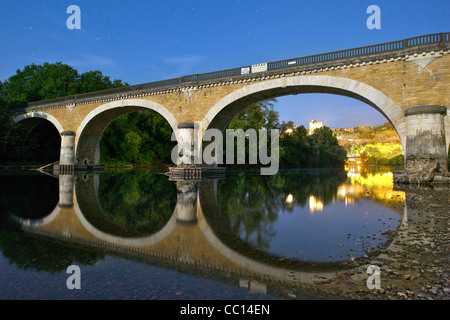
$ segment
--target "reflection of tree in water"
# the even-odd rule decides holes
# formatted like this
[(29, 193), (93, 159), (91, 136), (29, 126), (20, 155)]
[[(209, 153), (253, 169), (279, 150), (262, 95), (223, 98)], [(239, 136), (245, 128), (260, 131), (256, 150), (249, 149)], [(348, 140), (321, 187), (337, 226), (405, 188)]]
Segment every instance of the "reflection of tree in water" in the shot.
[(347, 172), (342, 171), (335, 173), (324, 173), (294, 174), (285, 174), (274, 176), (274, 179), (282, 180), (276, 184), (278, 192), (282, 193), (285, 197), (290, 194), (293, 199), (293, 203), (282, 202), (283, 210), (291, 212), (294, 206), (299, 206), (303, 207), (308, 204), (310, 196), (313, 196), (325, 205), (334, 201), (336, 196), (339, 185), (345, 182), (347, 178), (346, 173)]
[[(243, 172), (218, 182), (218, 200), (222, 218), (227, 224), (226, 228), (232, 236), (242, 240), (261, 250), (267, 249), (271, 240), (275, 235), (272, 224), (277, 221), (280, 210), (292, 212), (294, 205), (304, 207), (308, 202), (310, 195), (314, 196), (326, 205), (334, 200), (337, 192), (338, 186), (346, 180), (346, 173), (342, 172), (335, 174), (296, 174), (282, 173), (272, 176), (263, 176), (246, 174)], [(293, 202), (287, 203), (286, 199), (287, 195), (292, 195)]]
[(104, 255), (96, 250), (82, 247), (74, 245), (58, 240), (25, 234), (16, 223), (11, 220), (7, 214), (0, 213), (0, 249), (4, 257), (8, 259), (10, 263), (15, 263), (18, 268), (29, 270), (28, 269), (50, 273), (56, 273), (67, 269), (68, 266), (75, 263), (87, 265), (94, 265), (99, 259), (103, 259)]
[(44, 217), (51, 213), (58, 203), (59, 195), (58, 189), (59, 185), (57, 179), (38, 173), (30, 173), (18, 175), (18, 174), (11, 175), (3, 174), (0, 177), (0, 213), (4, 213), (13, 214), (25, 218), (35, 219)]
[[(230, 180), (226, 179), (225, 183), (219, 183), (219, 194), (223, 196), (224, 202), (220, 202), (222, 212), (226, 212), (229, 219), (231, 232), (240, 238), (250, 243), (255, 241), (254, 245), (260, 248), (265, 248), (269, 246), (267, 240), (274, 236), (272, 226), (278, 217), (277, 207), (278, 209), (280, 199), (275, 195), (269, 185), (269, 179), (259, 179), (259, 177), (251, 176), (247, 177), (242, 173)], [(256, 238), (252, 241), (252, 237)]]
[(58, 202), (58, 180), (41, 174), (27, 173), (28, 174), (10, 176), (2, 174), (0, 181), (0, 249), (4, 257), (8, 258), (10, 263), (15, 263), (19, 268), (54, 273), (64, 270), (74, 262), (88, 265), (92, 265), (103, 256), (93, 250), (85, 249), (56, 240), (24, 234), (19, 225), (10, 218), (11, 214), (32, 219), (43, 218), (52, 212)]
[(104, 211), (106, 217), (116, 225), (122, 228), (138, 232), (155, 232), (161, 229), (167, 222), (173, 213), (175, 207), (177, 196), (175, 184), (169, 181), (166, 176), (149, 171), (137, 171), (133, 170), (121, 171), (107, 171), (100, 176), (99, 195), (99, 200)]

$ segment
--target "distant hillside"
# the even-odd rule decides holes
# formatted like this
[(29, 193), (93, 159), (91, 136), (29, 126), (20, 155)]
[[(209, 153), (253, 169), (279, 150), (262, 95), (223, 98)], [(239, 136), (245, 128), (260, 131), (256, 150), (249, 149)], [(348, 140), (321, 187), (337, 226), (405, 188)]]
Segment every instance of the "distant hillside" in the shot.
[(348, 157), (360, 156), (365, 160), (367, 164), (392, 165), (403, 164), (403, 152), (399, 137), (391, 124), (388, 122), (379, 126), (370, 126), (350, 128), (339, 128), (335, 130), (340, 145), (344, 147), (347, 152)]

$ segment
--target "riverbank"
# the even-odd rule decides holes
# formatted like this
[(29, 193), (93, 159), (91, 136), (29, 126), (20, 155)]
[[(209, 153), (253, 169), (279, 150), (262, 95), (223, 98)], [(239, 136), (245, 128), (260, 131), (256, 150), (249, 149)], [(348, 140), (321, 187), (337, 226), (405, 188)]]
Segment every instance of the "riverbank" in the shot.
[[(434, 188), (430, 187), (408, 188), (401, 189), (406, 193), (405, 215), (400, 227), (391, 233), (390, 245), (376, 256), (367, 256), (359, 260), (350, 259), (345, 263), (354, 267), (349, 270), (339, 272), (334, 280), (328, 280), (318, 279), (316, 284), (320, 286), (320, 293), (329, 298), (334, 298), (354, 300), (446, 300), (450, 299), (450, 264), (448, 258), (449, 249), (448, 234), (449, 216), (448, 187)], [(367, 270), (370, 265), (380, 267), (380, 289), (368, 289), (367, 282), (370, 276)]]

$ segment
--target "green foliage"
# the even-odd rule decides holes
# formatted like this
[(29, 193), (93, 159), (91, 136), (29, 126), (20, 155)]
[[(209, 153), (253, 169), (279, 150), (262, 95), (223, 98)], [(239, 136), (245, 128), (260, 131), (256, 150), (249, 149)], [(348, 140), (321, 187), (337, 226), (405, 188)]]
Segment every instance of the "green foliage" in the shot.
[(127, 158), (130, 162), (139, 163), (141, 158), (140, 153), (140, 151), (142, 140), (141, 136), (136, 132), (134, 131), (129, 131), (127, 132), (126, 132), (124, 137), (124, 141), (122, 141), (120, 147), (123, 151)]
[(101, 71), (95, 70), (97, 71), (89, 71), (82, 74), (79, 78), (78, 89), (78, 93), (84, 93), (97, 91), (120, 87), (127, 85), (126, 83), (122, 83), (122, 80), (117, 80), (111, 81), (110, 77), (103, 75)]
[(293, 121), (287, 121), (289, 122), (282, 121), (281, 125), (280, 126), (280, 133), (286, 133), (284, 132), (288, 129), (292, 129), (296, 126), (295, 125)]
[(3, 159), (9, 155), (20, 147), (21, 147), (21, 140), (19, 135), (17, 131), (15, 131), (17, 125), (12, 121), (11, 117), (7, 114), (5, 109), (0, 107), (0, 133), (1, 131), (0, 140), (0, 159)]
[(228, 129), (242, 129), (245, 131), (248, 129), (254, 129), (257, 131), (263, 128), (267, 130), (279, 128), (279, 116), (278, 112), (274, 110), (274, 103), (278, 100), (274, 99), (269, 99), (258, 102), (246, 108), (236, 117), (228, 124)]
[(308, 135), (308, 130), (303, 126), (294, 128), (292, 134), (285, 134), (280, 140), (280, 165), (286, 167), (343, 167), (346, 159), (346, 152), (344, 148), (339, 145), (335, 133), (330, 128), (325, 126), (314, 131), (313, 135)]
[[(269, 132), (268, 137), (268, 144), (269, 148), (268, 153), (270, 156), (270, 129), (279, 129), (279, 116), (278, 112), (274, 110), (274, 103), (277, 99), (270, 99), (258, 102), (242, 110), (239, 115), (232, 119), (228, 125), (227, 129), (236, 130), (241, 128), (244, 132), (250, 129), (254, 129), (258, 134), (260, 129), (265, 129)], [(249, 157), (249, 140), (246, 140), (245, 149), (246, 163), (248, 163)], [(236, 150), (237, 150), (238, 139), (234, 139), (234, 146), (235, 150), (234, 159), (235, 157), (234, 163), (238, 163), (237, 157), (238, 157)], [(224, 131), (223, 141), (226, 143), (226, 137)], [(224, 149), (224, 157), (226, 157), (226, 152)]]
[[(209, 221), (214, 225), (220, 228), (220, 233), (229, 233), (233, 235), (226, 239), (241, 239), (252, 246), (248, 249), (255, 248), (259, 250), (268, 249), (270, 241), (273, 236), (273, 224), (277, 221), (280, 211), (292, 211), (294, 205), (304, 207), (308, 205), (310, 194), (327, 204), (333, 201), (337, 192), (338, 186), (346, 180), (345, 172), (325, 174), (289, 174), (279, 173), (273, 176), (260, 176), (240, 172), (236, 175), (229, 175), (226, 180), (218, 181), (218, 200), (220, 210), (207, 213), (212, 215)], [(287, 203), (286, 198), (290, 193), (293, 197), (295, 203)], [(244, 245), (239, 247), (246, 248)]]
[(0, 109), (4, 109), (2, 108), (6, 107), (5, 99), (6, 85), (6, 84), (1, 81), (0, 82)]
[(403, 164), (404, 159), (402, 151), (402, 147), (400, 141), (393, 141), (395, 142), (380, 143), (378, 142), (365, 144), (361, 149), (361, 156), (370, 164), (385, 165), (390, 165)]
[(96, 91), (128, 85), (120, 80), (111, 81), (109, 77), (103, 76), (101, 71), (89, 71), (79, 75), (77, 70), (61, 62), (51, 63), (45, 63), (41, 65), (32, 64), (24, 67), (23, 70), (18, 69), (15, 75), (11, 76), (2, 86), (2, 99), (8, 108), (25, 107), (28, 102), (55, 98), (69, 95)]
[(0, 161), (6, 163), (16, 162), (27, 163), (32, 162), (36, 164), (45, 164), (58, 159), (59, 155), (60, 141), (60, 137), (56, 129), (53, 125), (43, 120), (31, 127), (18, 123), (13, 122), (12, 118), (7, 113), (5, 108), (0, 108)]
[(400, 165), (404, 163), (404, 160), (402, 146), (396, 131), (390, 123), (386, 122), (385, 124), (378, 126), (371, 126), (354, 128), (350, 131), (341, 129), (336, 130), (341, 138), (341, 143), (347, 151), (348, 156), (361, 156), (368, 164), (381, 165)]
[(26, 106), (27, 102), (59, 97), (77, 93), (77, 88), (78, 72), (70, 66), (58, 62), (53, 64), (45, 63), (42, 65), (36, 65), (34, 64), (25, 66), (23, 70), (17, 70), (16, 74), (10, 77), (6, 82), (6, 89), (4, 97), (5, 101), (8, 106)]
[(153, 111), (140, 111), (127, 114), (118, 118), (105, 130), (100, 143), (102, 163), (111, 165), (124, 164), (159, 165), (171, 162), (170, 154), (176, 143), (171, 141), (172, 129), (168, 122), (160, 115)]
[(298, 166), (309, 166), (309, 147), (307, 141), (307, 137), (308, 131), (304, 126), (300, 126), (293, 129), (292, 133), (283, 135), (280, 140), (280, 164), (283, 166), (289, 166), (293, 167)]
[[(79, 75), (78, 71), (68, 65), (57, 62), (39, 65), (33, 64), (25, 66), (23, 70), (19, 70), (4, 83), (0, 82), (0, 161), (7, 162), (27, 162), (31, 161), (44, 164), (57, 160), (59, 156), (60, 138), (58, 132), (51, 127), (37, 123), (34, 127), (14, 123), (7, 113), (7, 108), (25, 107), (28, 102), (61, 97), (69, 95), (120, 87), (127, 85), (120, 80), (111, 80), (108, 76), (103, 76), (101, 71), (89, 71)], [(130, 149), (134, 155), (139, 147), (139, 139), (130, 133), (125, 141), (131, 141), (131, 145), (124, 147)]]
[[(326, 127), (316, 130), (313, 135), (308, 135), (308, 130), (303, 126), (296, 127), (292, 121), (285, 122), (283, 121), (280, 125), (278, 112), (275, 111), (273, 103), (277, 101), (275, 99), (261, 101), (245, 109), (229, 123), (228, 129), (242, 129), (245, 131), (249, 129), (254, 129), (258, 131), (260, 129), (279, 129), (281, 133), (280, 142), (280, 165), (283, 167), (343, 167), (346, 159), (346, 152), (344, 148), (339, 145), (336, 135), (330, 128)], [(248, 159), (249, 147), (247, 142), (246, 147), (246, 159)], [(290, 134), (283, 134), (289, 128), (293, 129)], [(235, 139), (235, 151), (237, 143)]]
[(165, 225), (172, 215), (175, 207), (177, 195), (175, 184), (169, 181), (165, 176), (149, 171), (114, 171), (108, 170), (100, 176), (99, 195), (99, 200), (107, 218), (117, 226), (128, 233), (136, 235), (141, 234), (150, 234), (158, 231)]

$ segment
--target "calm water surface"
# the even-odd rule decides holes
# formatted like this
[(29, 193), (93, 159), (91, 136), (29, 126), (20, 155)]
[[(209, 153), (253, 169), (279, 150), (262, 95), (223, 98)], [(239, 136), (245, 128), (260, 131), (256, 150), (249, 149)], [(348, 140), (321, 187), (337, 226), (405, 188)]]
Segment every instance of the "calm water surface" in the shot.
[[(243, 172), (230, 172), (225, 179), (196, 182), (171, 181), (164, 175), (151, 171), (109, 170), (101, 174), (54, 177), (34, 172), (0, 173), (0, 299), (268, 299), (289, 298), (287, 286), (282, 280), (287, 273), (306, 278), (312, 272), (327, 272), (339, 269), (348, 259), (356, 259), (382, 251), (389, 243), (389, 235), (400, 226), (404, 212), (405, 193), (393, 190), (391, 172), (386, 170), (357, 173), (316, 171), (309, 173), (293, 170), (266, 177)], [(68, 290), (66, 268), (75, 264), (81, 269), (81, 290)]]

